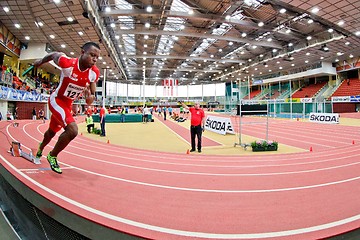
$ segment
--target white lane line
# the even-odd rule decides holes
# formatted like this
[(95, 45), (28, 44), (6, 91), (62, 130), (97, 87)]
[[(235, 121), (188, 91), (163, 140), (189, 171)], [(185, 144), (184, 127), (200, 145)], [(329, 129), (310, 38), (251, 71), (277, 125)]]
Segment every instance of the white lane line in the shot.
[[(358, 177), (331, 182), (320, 184), (288, 188), (269, 189), (247, 190), (230, 190), (208, 189), (187, 188), (168, 186), (167, 185), (153, 184), (125, 179), (97, 173), (80, 168), (67, 164), (65, 164), (75, 169), (99, 176), (115, 180), (123, 181), (124, 182), (147, 186), (154, 187), (179, 190), (187, 191), (204, 192), (210, 192), (233, 193), (258, 193), (277, 192), (288, 191), (308, 189), (312, 188), (323, 187), (338, 184), (354, 181), (360, 179), (360, 177)], [(66, 152), (73, 155), (97, 161), (102, 161), (104, 160), (99, 160), (95, 158), (83, 156), (75, 153), (70, 152), (63, 150)], [(29, 137), (33, 138), (32, 136), (28, 135)]]
[[(217, 173), (197, 172), (175, 171), (171, 170), (167, 170), (151, 168), (140, 167), (129, 165), (117, 163), (110, 162), (93, 158), (87, 158), (90, 159), (90, 160), (109, 164), (124, 167), (130, 168), (150, 171), (170, 173), (181, 174), (193, 175), (212, 176), (232, 177), (239, 176), (237, 177), (244, 176), (266, 176), (287, 175), (294, 174), (309, 173), (330, 170), (343, 168), (360, 164), (360, 162), (358, 162), (342, 165), (325, 168), (324, 168), (309, 170), (296, 171), (284, 172), (259, 173)], [(21, 171), (34, 170), (40, 170), (40, 168), (36, 168), (32, 169), (20, 169)], [(75, 167), (61, 167), (61, 169), (68, 169), (73, 168)], [(63, 163), (61, 163), (67, 165), (69, 164)], [(73, 154), (74, 155), (78, 156), (79, 155)]]
[[(335, 169), (357, 165), (360, 163), (360, 162), (357, 162), (346, 164), (331, 167), (312, 169), (308, 170), (294, 171), (282, 172), (260, 173), (236, 173), (232, 174), (222, 173), (194, 172), (179, 171), (167, 170), (152, 168), (141, 167), (125, 164), (117, 163), (81, 155), (68, 151), (64, 150), (64, 152), (80, 157), (90, 159), (90, 160), (109, 164), (119, 166), (137, 169), (152, 171), (171, 173), (182, 174), (198, 175), (219, 176), (261, 176), (282, 175), (295, 174), (316, 172)], [(176, 165), (199, 166), (204, 167), (227, 168), (250, 168), (269, 167), (290, 166), (304, 164), (316, 163), (320, 163), (332, 161), (349, 158), (349, 156), (345, 156), (340, 158), (330, 159), (319, 161), (308, 162), (291, 164), (273, 165), (264, 165), (260, 166), (256, 165), (252, 166), (219, 166), (207, 165), (185, 164), (173, 164)], [(163, 162), (149, 161), (141, 159), (127, 157), (121, 156), (121, 158), (126, 158), (126, 159), (157, 163), (170, 164), (170, 163)], [(83, 150), (89, 152), (98, 153), (91, 150), (74, 147), (75, 148)], [(103, 153), (105, 155), (111, 157), (118, 157), (120, 156)], [(33, 137), (24, 130), (24, 131), (30, 138), (34, 138)], [(360, 156), (360, 154), (353, 155), (350, 157)]]
[[(51, 171), (51, 168), (49, 167), (41, 167), (39, 168), (31, 168), (24, 169), (22, 168), (18, 170), (24, 172), (33, 171)], [(74, 168), (70, 166), (68, 167), (61, 167), (62, 170), (67, 169), (72, 169)], [(65, 165), (67, 165), (66, 163)]]
[(182, 236), (191, 237), (205, 238), (218, 239), (248, 239), (261, 238), (278, 237), (289, 236), (308, 233), (327, 229), (339, 226), (356, 221), (360, 219), (360, 215), (356, 215), (352, 217), (320, 225), (304, 228), (289, 230), (274, 232), (252, 233), (226, 234), (221, 234), (201, 232), (186, 231), (162, 227), (156, 226), (135, 221), (124, 218), (117, 216), (95, 209), (69, 198), (64, 196), (59, 193), (52, 190), (46, 187), (20, 171), (9, 162), (0, 154), (0, 158), (12, 169), (28, 181), (52, 195), (65, 201), (77, 207), (92, 213), (111, 220), (133, 226), (153, 231)]
[[(260, 160), (256, 159), (252, 156), (251, 162), (258, 162), (281, 161), (292, 161), (300, 159), (303, 160), (307, 159), (311, 159), (315, 157), (315, 154), (309, 155), (308, 153), (305, 157), (303, 153), (298, 153), (297, 156), (300, 156), (293, 158), (297, 155), (293, 155), (292, 154), (290, 158), (288, 154), (276, 155), (277, 157), (282, 156), (286, 159), (281, 158), (269, 159), (264, 159), (265, 156), (262, 157), (263, 159), (260, 158)], [(180, 156), (185, 159), (183, 155), (179, 154), (180, 155), (169, 154), (164, 152), (159, 155), (155, 156), (151, 156), (147, 153), (136, 153), (130, 151), (134, 151), (139, 152), (139, 148), (137, 149), (127, 148), (126, 150), (128, 154), (144, 157), (149, 157), (153, 158), (156, 157), (157, 159), (178, 160)], [(249, 156), (228, 156), (218, 155), (217, 158), (220, 156), (222, 158), (221, 162), (241, 162), (245, 161), (246, 162), (250, 160), (244, 160), (242, 159), (238, 160), (238, 158), (244, 158)], [(210, 159), (216, 157), (212, 155), (208, 155), (210, 156), (206, 156), (206, 159), (202, 159), (186, 158), (186, 160), (194, 161), (195, 160), (201, 162), (219, 162), (219, 159)], [(72, 142), (80, 145), (84, 145), (88, 146), (88, 141), (81, 139), (77, 139)], [(325, 151), (330, 154), (322, 154), (321, 157), (325, 157), (329, 156), (338, 155), (339, 151), (332, 153), (334, 151)], [(116, 148), (111, 149), (111, 146), (109, 146), (108, 151), (119, 153), (121, 153), (125, 150)], [(343, 152), (348, 154), (354, 152), (360, 152), (357, 148), (352, 150), (347, 150)], [(94, 144), (93, 148), (104, 150), (102, 147), (98, 147)], [(39, 125), (37, 129), (39, 133), (43, 134), (39, 129)], [(228, 160), (233, 158), (237, 160)], [(339, 148), (340, 152), (343, 148)], [(85, 144), (81, 142), (87, 142)], [(256, 155), (255, 158), (259, 158)], [(75, 147), (74, 145), (70, 147)], [(141, 159), (138, 160), (141, 161)], [(145, 151), (140, 151), (141, 152)]]
[[(235, 162), (250, 161), (248, 160), (238, 159), (241, 158), (249, 158), (250, 156), (236, 156), (210, 155), (205, 157), (207, 159), (199, 159), (187, 158), (186, 160), (196, 161), (213, 162), (219, 162), (219, 158), (221, 158), (221, 162)], [(267, 156), (263, 156), (261, 160), (253, 159), (254, 158), (258, 158), (258, 156), (251, 156), (253, 162), (260, 162), (267, 161), (265, 162), (274, 161), (292, 161), (300, 159), (313, 159), (315, 154), (307, 154), (307, 156), (303, 156), (302, 151), (296, 154), (304, 157), (296, 157), (293, 154), (290, 158), (287, 154), (282, 157), (284, 158), (278, 158), (274, 159)], [(182, 154), (176, 155), (173, 154), (164, 156), (164, 154), (162, 153), (155, 157), (160, 158), (179, 160), (179, 157), (184, 157)], [(322, 156), (327, 156), (338, 155), (340, 151), (333, 152), (335, 151), (326, 151)], [(144, 156), (150, 157), (148, 153), (133, 153), (128, 151), (127, 153), (133, 155), (145, 157)], [(80, 145), (89, 145), (82, 142), (87, 142), (81, 139), (77, 139), (73, 142)], [(119, 152), (121, 153), (125, 150), (119, 149), (110, 149), (109, 147), (108, 151), (115, 152)], [(351, 150), (347, 150), (343, 153), (359, 152), (359, 149), (355, 149)], [(104, 150), (100, 147), (94, 146), (94, 148)], [(217, 156), (218, 159), (209, 159)], [(229, 160), (229, 158), (235, 158), (235, 160)], [(280, 154), (275, 156), (278, 157), (282, 155)], [(71, 146), (74, 147), (76, 146)], [(338, 149), (341, 150), (343, 149)]]
[[(360, 156), (360, 154), (358, 150), (356, 150), (357, 154), (356, 154), (349, 156), (343, 156), (335, 158), (328, 158), (325, 160), (310, 161), (306, 162), (301, 162), (281, 164), (275, 164), (253, 165), (217, 165), (197, 164), (177, 162), (173, 163), (174, 162), (164, 162), (153, 160), (146, 160), (143, 158), (139, 158), (115, 155), (106, 153), (102, 153), (103, 156), (107, 156), (112, 158), (123, 159), (134, 160), (136, 161), (152, 163), (168, 165), (187, 166), (201, 167), (218, 168), (232, 168), (230, 169), (239, 168), (245, 169), (254, 168), (279, 167), (283, 167), (303, 165), (307, 165), (321, 163), (330, 162), (350, 158), (348, 157), (353, 157)], [(71, 146), (73, 148), (85, 151), (91, 153), (97, 154), (100, 152), (93, 151), (83, 148), (79, 147)], [(248, 162), (250, 161), (252, 160), (248, 160)]]
[[(341, 180), (333, 182), (329, 182), (320, 184), (310, 185), (297, 187), (283, 188), (266, 189), (246, 190), (236, 190), (214, 189), (204, 189), (196, 188), (176, 187), (165, 185), (155, 184), (138, 181), (135, 181), (117, 177), (115, 177), (87, 170), (73, 166), (69, 164), (65, 164), (71, 167), (80, 171), (110, 179), (138, 185), (153, 187), (168, 189), (183, 191), (201, 192), (220, 193), (260, 193), (279, 192), (288, 191), (301, 190), (328, 186), (345, 183), (358, 180), (360, 179), (360, 176), (352, 178)], [(73, 154), (80, 157), (82, 155)]]

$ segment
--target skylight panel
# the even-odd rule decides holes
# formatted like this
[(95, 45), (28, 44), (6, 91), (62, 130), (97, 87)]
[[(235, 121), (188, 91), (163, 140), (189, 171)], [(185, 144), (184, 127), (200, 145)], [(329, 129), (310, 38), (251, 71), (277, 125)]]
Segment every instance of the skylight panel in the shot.
[[(173, 36), (168, 36), (162, 35), (159, 42), (156, 52), (157, 55), (169, 55), (172, 47), (174, 45), (174, 41), (172, 37)], [(181, 31), (181, 26), (183, 26), (185, 22), (186, 21), (182, 18), (172, 17), (168, 17), (166, 20), (164, 27), (164, 31)], [(170, 9), (171, 11), (188, 12), (191, 8), (180, 0), (174, 0), (171, 5)]]
[(120, 29), (127, 30), (131, 30), (135, 29), (134, 22), (133, 18), (132, 17), (124, 16), (119, 16), (118, 18), (120, 22)]
[(231, 19), (241, 20), (244, 19), (245, 16), (242, 14), (242, 10), (238, 10), (240, 11), (237, 11), (233, 14), (231, 15)]
[(124, 47), (128, 55), (134, 55), (136, 54), (135, 47), (135, 35), (133, 34), (123, 34), (122, 36), (124, 44)]
[(228, 32), (228, 31), (232, 29), (232, 25), (225, 23), (224, 23), (220, 25), (220, 27), (213, 29), (213, 30), (212, 34), (215, 35), (221, 36)]
[(182, 26), (185, 22), (185, 20), (181, 18), (173, 17), (168, 17), (165, 24), (164, 29), (166, 31), (178, 31), (182, 30), (180, 28), (181, 24)]
[(129, 3), (127, 1), (121, 0), (115, 0), (115, 7), (119, 9), (123, 9), (126, 10), (126, 9), (128, 10), (133, 9), (133, 6)]
[(179, 0), (174, 0), (171, 6), (170, 10), (173, 11), (186, 12), (187, 14), (191, 8), (186, 4)]

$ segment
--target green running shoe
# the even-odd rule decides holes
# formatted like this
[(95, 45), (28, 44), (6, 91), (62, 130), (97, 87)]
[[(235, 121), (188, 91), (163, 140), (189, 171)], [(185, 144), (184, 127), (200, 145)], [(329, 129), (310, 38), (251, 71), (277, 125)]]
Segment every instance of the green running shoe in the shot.
[(42, 151), (40, 149), (41, 141), (39, 144), (38, 150), (36, 154), (36, 158), (40, 159), (42, 156)]
[(59, 166), (57, 162), (57, 157), (56, 157), (50, 155), (51, 153), (50, 151), (48, 155), (47, 154), (47, 159), (50, 165), (51, 169), (55, 172), (59, 174), (62, 174), (62, 171)]

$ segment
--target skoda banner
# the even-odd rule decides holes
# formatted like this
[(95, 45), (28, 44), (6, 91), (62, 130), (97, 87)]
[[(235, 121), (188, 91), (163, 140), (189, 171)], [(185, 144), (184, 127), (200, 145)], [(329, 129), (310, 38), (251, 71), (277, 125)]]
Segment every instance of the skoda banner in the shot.
[(329, 124), (339, 124), (339, 114), (321, 113), (310, 113), (309, 117), (309, 121), (312, 122), (324, 123)]
[(235, 134), (231, 121), (230, 118), (226, 118), (211, 116), (207, 116), (205, 123), (205, 129), (208, 130), (224, 135), (227, 133)]

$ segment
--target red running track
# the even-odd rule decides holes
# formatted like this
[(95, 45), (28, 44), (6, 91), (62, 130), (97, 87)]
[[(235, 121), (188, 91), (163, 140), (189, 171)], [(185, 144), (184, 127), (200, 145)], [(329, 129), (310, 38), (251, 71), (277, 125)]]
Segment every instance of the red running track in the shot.
[[(291, 139), (289, 145), (305, 146), (303, 139), (316, 143), (319, 150), (294, 154), (231, 156), (222, 156), (177, 154), (141, 150), (106, 144), (79, 136), (58, 156), (64, 173), (59, 175), (50, 171), (44, 156), (40, 167), (22, 159), (9, 156), (9, 144), (2, 144), (0, 150), (0, 162), (6, 169), (32, 189), (51, 201), (76, 214), (119, 231), (151, 239), (275, 239), (319, 239), (345, 232), (360, 227), (360, 148), (348, 142), (352, 135), (359, 132), (359, 127), (327, 126), (298, 122), (273, 120), (272, 125), (271, 136), (284, 140)], [(0, 127), (11, 140), (20, 140), (24, 149), (36, 147), (48, 125), (28, 121), (20, 121), (20, 127), (15, 128), (6, 122), (1, 122)], [(249, 125), (247, 131), (257, 133), (258, 125)], [(56, 142), (52, 141), (43, 153), (46, 154)], [(0, 134), (3, 143), (7, 142), (5, 135)]]

